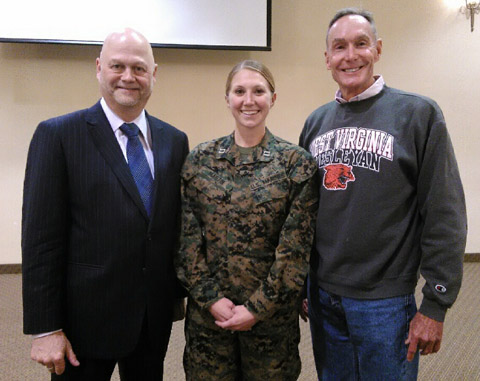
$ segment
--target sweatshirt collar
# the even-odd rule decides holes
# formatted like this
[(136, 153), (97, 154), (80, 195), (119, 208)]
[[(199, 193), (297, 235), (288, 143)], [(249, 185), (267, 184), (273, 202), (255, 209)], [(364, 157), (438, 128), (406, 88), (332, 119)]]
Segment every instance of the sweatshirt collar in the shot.
[(364, 100), (373, 97), (381, 92), (385, 84), (383, 77), (380, 75), (376, 75), (378, 76), (374, 76), (375, 82), (367, 89), (363, 92), (353, 97), (348, 101), (343, 98), (341, 94), (340, 89), (337, 90), (335, 97), (336, 102), (341, 104), (358, 101)]

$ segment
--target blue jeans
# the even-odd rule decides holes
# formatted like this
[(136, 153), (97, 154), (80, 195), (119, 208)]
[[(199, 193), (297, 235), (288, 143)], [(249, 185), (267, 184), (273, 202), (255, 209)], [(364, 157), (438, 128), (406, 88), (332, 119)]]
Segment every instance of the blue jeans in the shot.
[(414, 295), (410, 294), (398, 297), (372, 300), (363, 300), (337, 296), (329, 293), (320, 288), (310, 284), (308, 290), (310, 327), (316, 367), (319, 380), (406, 380), (417, 380), (419, 356), (418, 351), (412, 363), (406, 360), (407, 348), (404, 341), (408, 338), (409, 323), (417, 311)]

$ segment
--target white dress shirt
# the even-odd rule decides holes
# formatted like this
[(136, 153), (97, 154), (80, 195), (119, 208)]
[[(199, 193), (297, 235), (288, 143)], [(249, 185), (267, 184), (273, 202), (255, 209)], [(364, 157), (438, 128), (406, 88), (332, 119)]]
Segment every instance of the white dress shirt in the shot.
[[(151, 148), (152, 142), (150, 130), (147, 119), (146, 120), (145, 110), (143, 110), (138, 117), (129, 123), (135, 123), (138, 127), (141, 133), (139, 137), (145, 152), (148, 164), (153, 177), (154, 179), (154, 161), (153, 152)], [(122, 151), (126, 161), (128, 162), (126, 150), (128, 138), (120, 129), (120, 127), (123, 123), (127, 123), (114, 113), (108, 106), (103, 97), (100, 102), (103, 110), (108, 120)]]

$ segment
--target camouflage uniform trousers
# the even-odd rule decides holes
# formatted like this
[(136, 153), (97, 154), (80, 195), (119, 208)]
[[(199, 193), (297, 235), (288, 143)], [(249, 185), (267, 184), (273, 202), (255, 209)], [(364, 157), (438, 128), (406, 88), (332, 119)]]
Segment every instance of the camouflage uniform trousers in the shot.
[(298, 310), (294, 304), (289, 308), (284, 308), (273, 315), (272, 319), (258, 322), (251, 330), (242, 332), (225, 330), (215, 325), (213, 316), (206, 310), (202, 310), (194, 302), (189, 301), (185, 326), (186, 344), (183, 361), (187, 381), (207, 380), (236, 381), (271, 381), (292, 381), (297, 380), (301, 370), (301, 364), (298, 348), (300, 337)]

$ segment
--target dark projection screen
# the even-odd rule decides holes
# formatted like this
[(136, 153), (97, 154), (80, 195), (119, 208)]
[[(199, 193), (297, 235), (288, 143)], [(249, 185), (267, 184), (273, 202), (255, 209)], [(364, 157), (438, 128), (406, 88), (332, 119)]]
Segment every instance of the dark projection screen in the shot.
[(0, 25), (0, 42), (60, 43), (75, 44), (101, 44), (108, 33), (128, 27), (134, 28), (144, 34), (155, 47), (258, 50), (270, 50), (271, 0), (114, 0), (11, 0), (2, 5), (2, 21)]

